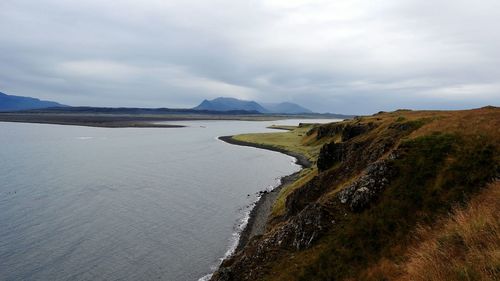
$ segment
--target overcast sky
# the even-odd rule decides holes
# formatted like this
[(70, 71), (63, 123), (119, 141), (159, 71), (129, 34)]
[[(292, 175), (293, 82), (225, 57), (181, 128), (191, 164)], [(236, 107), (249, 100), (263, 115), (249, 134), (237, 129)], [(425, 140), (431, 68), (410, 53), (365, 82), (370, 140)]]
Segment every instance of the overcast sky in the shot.
[(127, 0), (114, 1), (90, 0), (0, 0), (0, 91), (9, 94), (31, 96), (73, 105), (161, 107), (193, 107), (202, 100), (225, 96), (268, 102), (292, 101), (319, 112), (364, 114), (401, 108), (424, 109), (458, 109), (500, 104), (500, 0), (494, 0), (392, 0), (317, 0), (213, 0), (209, 1)]

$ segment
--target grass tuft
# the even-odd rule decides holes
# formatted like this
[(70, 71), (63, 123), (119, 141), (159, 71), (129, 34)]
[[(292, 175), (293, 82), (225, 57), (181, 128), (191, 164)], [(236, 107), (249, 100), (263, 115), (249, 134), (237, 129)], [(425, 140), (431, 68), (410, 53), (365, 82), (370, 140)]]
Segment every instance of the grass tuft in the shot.
[(474, 280), (482, 281), (491, 280), (500, 280), (500, 222), (500, 182), (496, 182), (469, 203), (466, 208), (456, 208), (449, 217), (439, 222), (440, 227), (434, 229), (424, 228), (419, 229), (420, 244), (410, 250), (409, 259), (403, 269), (405, 273), (399, 280), (404, 281), (436, 281), (447, 280), (451, 281)]

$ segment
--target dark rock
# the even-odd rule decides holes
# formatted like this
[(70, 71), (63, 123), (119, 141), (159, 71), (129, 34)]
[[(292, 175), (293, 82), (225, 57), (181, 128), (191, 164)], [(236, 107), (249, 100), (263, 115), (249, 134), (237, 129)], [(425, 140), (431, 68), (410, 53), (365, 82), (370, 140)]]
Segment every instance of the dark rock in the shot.
[(344, 123), (330, 123), (332, 124), (328, 124), (320, 126), (315, 130), (317, 130), (317, 134), (316, 139), (321, 139), (325, 137), (332, 137), (341, 133), (345, 125)]
[(358, 211), (362, 210), (372, 202), (388, 183), (393, 174), (393, 172), (388, 161), (383, 160), (369, 165), (363, 175), (338, 193), (338, 197), (341, 203), (346, 204), (354, 211)]
[(303, 186), (293, 191), (286, 199), (285, 204), (287, 218), (288, 217), (292, 216), (298, 213), (306, 207), (311, 202), (313, 202), (322, 195), (324, 190), (321, 186), (317, 177), (316, 177), (310, 181)]
[(332, 166), (337, 163), (342, 162), (344, 155), (344, 145), (341, 143), (337, 143), (331, 142), (333, 143), (325, 144), (321, 149), (318, 158), (317, 162), (317, 166), (320, 171), (326, 170)]
[(369, 131), (375, 127), (376, 126), (372, 123), (364, 124), (359, 123), (357, 124), (347, 124), (342, 131), (342, 141), (344, 142), (349, 140), (355, 137), (365, 133)]
[(495, 110), (499, 108), (499, 107), (494, 106), (491, 105), (485, 106), (479, 109), (494, 110)]
[(232, 268), (230, 267), (222, 267), (212, 276), (211, 280), (225, 281), (229, 281), (236, 280), (232, 271)]
[(314, 203), (308, 205), (295, 217), (277, 231), (270, 238), (266, 239), (266, 243), (273, 245), (278, 245), (283, 248), (287, 249), (300, 250), (306, 249), (312, 246), (315, 241), (331, 226), (334, 224), (330, 214), (320, 203)]

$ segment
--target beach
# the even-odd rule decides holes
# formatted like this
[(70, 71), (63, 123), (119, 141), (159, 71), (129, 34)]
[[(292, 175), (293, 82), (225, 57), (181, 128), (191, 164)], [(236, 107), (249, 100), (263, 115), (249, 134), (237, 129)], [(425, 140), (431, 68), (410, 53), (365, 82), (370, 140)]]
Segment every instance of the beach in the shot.
[[(246, 227), (242, 230), (235, 252), (242, 250), (253, 237), (261, 235), (265, 233), (267, 224), (273, 205), (277, 198), (282, 188), (297, 180), (300, 174), (300, 170), (290, 175), (283, 176), (280, 180), (280, 185), (270, 191), (262, 191), (260, 197), (253, 208), (250, 212)], [(247, 142), (234, 139), (232, 136), (221, 136), (219, 139), (230, 144), (236, 145), (253, 147), (263, 149), (279, 152), (293, 157), (296, 159), (296, 163), (303, 167), (302, 169), (311, 167), (311, 162), (303, 155), (272, 146)]]

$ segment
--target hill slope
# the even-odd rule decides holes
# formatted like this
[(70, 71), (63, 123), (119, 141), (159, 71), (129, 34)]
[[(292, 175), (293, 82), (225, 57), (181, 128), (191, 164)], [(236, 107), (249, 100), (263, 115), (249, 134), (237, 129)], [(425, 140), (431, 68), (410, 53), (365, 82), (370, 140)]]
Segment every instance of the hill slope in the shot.
[(302, 114), (313, 113), (312, 111), (297, 104), (288, 102), (285, 102), (281, 103), (266, 103), (262, 104), (265, 109), (269, 112), (274, 113), (298, 114)]
[(65, 107), (65, 105), (60, 104), (56, 102), (39, 100), (39, 99), (28, 97), (8, 95), (0, 92), (0, 111), (15, 111), (22, 110), (37, 109), (53, 107)]
[[(399, 111), (307, 128), (301, 127), (292, 132), (267, 134), (259, 138), (259, 134), (236, 136), (238, 140), (256, 143), (307, 154), (316, 163), (315, 168), (304, 170), (297, 181), (283, 188), (274, 206), (264, 234), (251, 238), (244, 248), (225, 260), (211, 280), (416, 280), (415, 276), (433, 275), (422, 280), (440, 280), (439, 269), (432, 273), (425, 259), (430, 258), (431, 264), (446, 265), (450, 273), (447, 280), (499, 280), (500, 233), (494, 206), (483, 210), (474, 210), (475, 196), (497, 196), (488, 202), (498, 205), (500, 193), (489, 191), (497, 185), (500, 174), (500, 108), (488, 107), (480, 109), (463, 111)], [(433, 229), (426, 239), (418, 240), (413, 238), (420, 229)], [(451, 212), (457, 205), (473, 209), (465, 215), (457, 215), (460, 211)], [(464, 220), (457, 225), (465, 227), (454, 232), (455, 224), (451, 223), (458, 216)], [(445, 245), (450, 247), (433, 249), (425, 245)], [(487, 246), (479, 241), (492, 241)]]

